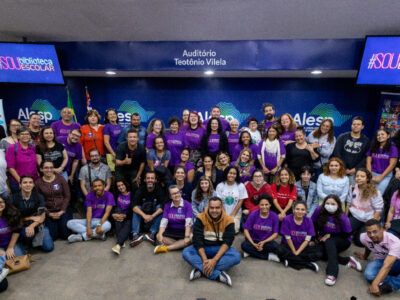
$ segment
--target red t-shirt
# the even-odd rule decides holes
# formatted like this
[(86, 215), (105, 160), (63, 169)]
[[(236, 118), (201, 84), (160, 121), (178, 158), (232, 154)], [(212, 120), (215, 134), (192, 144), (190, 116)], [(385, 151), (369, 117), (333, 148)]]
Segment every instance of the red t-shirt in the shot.
[(248, 196), (249, 197), (244, 200), (244, 207), (250, 211), (251, 212), (259, 208), (260, 207), (256, 204), (258, 199), (258, 196), (265, 193), (268, 194), (272, 196), (272, 191), (270, 185), (266, 183), (257, 191), (251, 182), (248, 182), (245, 187), (246, 187), (247, 192)]
[(278, 192), (275, 183), (273, 183), (271, 187), (272, 191), (272, 198), (277, 199), (279, 204), (281, 208), (285, 208), (290, 200), (296, 201), (297, 197), (297, 192), (296, 187), (294, 184), (290, 193), (290, 185), (285, 186), (281, 185)]
[[(101, 155), (106, 155), (105, 151), (104, 142), (103, 132), (104, 126), (102, 125), (99, 126), (98, 130), (92, 129), (94, 128), (91, 129), (89, 125), (83, 125), (81, 128), (82, 136), (80, 142), (82, 144), (85, 154), (86, 159), (90, 160), (89, 155), (89, 151), (94, 148), (98, 149)], [(94, 134), (94, 139), (93, 137)]]

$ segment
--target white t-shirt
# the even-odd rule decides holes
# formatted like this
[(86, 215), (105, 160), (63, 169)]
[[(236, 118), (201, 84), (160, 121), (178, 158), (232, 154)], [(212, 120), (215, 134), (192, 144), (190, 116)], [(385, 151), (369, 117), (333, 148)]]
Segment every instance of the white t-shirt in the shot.
[[(248, 128), (246, 127), (245, 131), (249, 132), (251, 136), (252, 142), (252, 143), (257, 145), (257, 147), (262, 139), (262, 137), (259, 131), (257, 130), (253, 132)], [(253, 157), (253, 159), (257, 159), (255, 158)]]
[(7, 164), (5, 158), (5, 154), (3, 149), (1, 149), (0, 152), (0, 194), (7, 192), (8, 188), (7, 187), (7, 177), (6, 173), (7, 169)]
[(216, 195), (222, 199), (225, 211), (228, 215), (231, 215), (236, 206), (240, 200), (248, 198), (247, 190), (246, 189), (243, 183), (237, 184), (236, 181), (233, 185), (229, 185), (225, 183), (227, 182), (222, 182), (217, 185), (216, 192), (218, 194)]

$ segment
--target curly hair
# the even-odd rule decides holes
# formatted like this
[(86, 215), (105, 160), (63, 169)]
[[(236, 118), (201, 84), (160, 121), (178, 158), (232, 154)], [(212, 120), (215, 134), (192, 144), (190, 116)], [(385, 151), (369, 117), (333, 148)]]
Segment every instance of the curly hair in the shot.
[(276, 185), (277, 186), (282, 184), (281, 180), (280, 179), (281, 173), (284, 171), (288, 172), (289, 176), (289, 180), (288, 184), (291, 185), (291, 184), (295, 184), (296, 180), (295, 179), (294, 173), (288, 168), (286, 167), (284, 167), (280, 169), (275, 176), (274, 181), (274, 182)]
[(377, 139), (378, 133), (381, 131), (385, 132), (389, 137), (389, 138), (385, 143), (382, 149), (382, 152), (385, 153), (389, 152), (391, 148), (392, 144), (390, 136), (390, 133), (385, 129), (382, 128), (377, 131), (371, 144), (370, 151), (371, 155), (373, 153), (378, 153), (380, 148), (380, 143)]
[(160, 121), (161, 125), (161, 130), (159, 134), (159, 135), (164, 136), (165, 131), (165, 127), (164, 123), (161, 119), (155, 118), (151, 120), (148, 126), (147, 130), (147, 134), (151, 134), (153, 132), (153, 128), (156, 121)]
[(366, 175), (367, 179), (367, 183), (361, 189), (359, 185), (358, 188), (360, 189), (361, 195), (361, 199), (363, 200), (367, 200), (377, 195), (378, 193), (378, 191), (376, 185), (371, 182), (372, 180), (372, 173), (368, 170), (365, 168), (361, 168), (357, 169), (356, 174), (356, 176), (358, 172), (364, 172)]
[(329, 119), (324, 119), (321, 123), (319, 127), (315, 130), (312, 132), (313, 137), (318, 139), (322, 137), (323, 135), (321, 129), (321, 128), (324, 123), (328, 123), (330, 124), (330, 128), (327, 134), (328, 134), (328, 138), (327, 139), (329, 143), (333, 143), (335, 137), (334, 134), (334, 128), (332, 119), (327, 118)]
[(270, 129), (274, 129), (276, 132), (276, 137), (275, 139), (279, 140), (279, 138), (282, 132), (281, 131), (281, 127), (275, 123), (267, 129), (264, 133), (263, 135), (263, 139), (264, 141), (268, 139), (268, 134)]
[(89, 122), (88, 119), (90, 116), (95, 115), (98, 119), (98, 123), (100, 123), (101, 117), (101, 116), (97, 110), (96, 109), (92, 109), (88, 111), (85, 117), (86, 118), (84, 118), (87, 123)]
[(283, 113), (277, 120), (276, 123), (280, 126), (282, 130), (281, 130), (282, 132), (285, 131), (285, 130), (281, 124), (281, 121), (282, 117), (286, 115), (290, 120), (290, 124), (288, 130), (288, 131), (293, 132), (296, 128), (298, 126), (291, 115), (292, 114), (287, 113)]
[[(341, 216), (343, 212), (340, 198), (337, 195), (333, 194), (328, 194), (324, 199), (322, 205), (321, 203), (321, 208), (318, 215), (316, 225), (317, 223), (317, 229), (320, 233), (324, 228), (329, 219), (329, 217), (333, 216), (335, 225), (337, 228), (340, 224), (341, 220)], [(333, 199), (336, 203), (338, 208), (334, 214), (329, 213), (325, 208), (325, 204), (328, 199)]]
[(324, 165), (323, 170), (323, 174), (329, 177), (330, 173), (329, 167), (331, 162), (335, 161), (339, 164), (340, 168), (337, 175), (338, 177), (343, 178), (345, 175), (346, 177), (346, 172), (343, 161), (340, 159), (336, 157), (333, 157)]
[(3, 211), (2, 215), (5, 219), (6, 220), (6, 224), (11, 228), (16, 228), (21, 225), (22, 221), (21, 214), (19, 210), (11, 204), (7, 203), (6, 202), (1, 196), (0, 198), (3, 202), (4, 200), (5, 205), (5, 209)]
[(201, 176), (196, 185), (195, 200), (199, 202), (201, 202), (203, 198), (203, 192), (200, 185), (201, 181), (206, 181), (209, 183), (209, 187), (207, 191), (207, 196), (209, 199), (212, 195), (214, 190), (213, 185), (213, 184), (210, 179), (205, 176)]

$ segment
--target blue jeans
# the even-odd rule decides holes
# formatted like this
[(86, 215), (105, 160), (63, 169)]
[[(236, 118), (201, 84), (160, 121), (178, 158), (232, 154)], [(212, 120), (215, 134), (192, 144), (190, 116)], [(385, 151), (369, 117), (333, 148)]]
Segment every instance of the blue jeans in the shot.
[[(26, 254), (24, 247), (19, 243), (15, 243), (17, 244), (14, 247), (14, 251), (15, 257), (17, 257), (22, 256)], [(4, 256), (0, 256), (0, 273), (3, 268), (5, 264), (5, 254)], [(5, 252), (8, 249), (6, 248), (0, 247), (0, 251), (1, 250)]]
[[(43, 242), (41, 248), (43, 251), (47, 252), (51, 252), (54, 248), (54, 243), (52, 238), (51, 237), (49, 230), (45, 225), (44, 228), (44, 233)], [(32, 245), (32, 243), (34, 236), (30, 237), (27, 237), (26, 234), (26, 227), (23, 227), (20, 233), (20, 240), (23, 244)]]
[[(389, 174), (384, 177), (382, 181), (378, 184), (377, 183), (377, 188), (383, 197), (384, 191), (385, 193), (386, 188), (390, 181), (392, 177), (392, 172), (389, 173)], [(382, 175), (374, 172), (373, 173), (372, 171), (372, 176), (379, 176)]]
[[(132, 231), (133, 235), (135, 235), (139, 233), (142, 219), (142, 217), (134, 212), (133, 214), (132, 221)], [(162, 218), (162, 214), (160, 214), (154, 218), (151, 223), (150, 232), (154, 234), (156, 234), (159, 230), (160, 223)], [(161, 206), (159, 205), (157, 205), (155, 209), (156, 212)], [(137, 207), (141, 209), (141, 206), (139, 206)]]
[[(214, 280), (218, 278), (221, 272), (230, 268), (240, 263), (241, 257), (239, 253), (231, 246), (220, 259), (215, 266), (213, 271), (211, 275), (206, 277), (209, 279)], [(182, 253), (183, 258), (192, 266), (197, 269), (203, 272), (203, 261), (198, 252), (196, 248), (192, 245), (185, 248)], [(204, 248), (207, 258), (212, 258), (216, 255), (220, 248), (220, 246), (206, 246)]]
[[(87, 225), (86, 227), (87, 222), (86, 219), (74, 219), (67, 222), (67, 226), (70, 230), (74, 232), (82, 235), (84, 240), (86, 241), (92, 239), (87, 236)], [(93, 238), (97, 238), (96, 228), (99, 223), (100, 223), (101, 219), (99, 218), (93, 218), (91, 221), (91, 228), (93, 231)], [(111, 228), (111, 224), (109, 221), (105, 221), (101, 226), (102, 230), (104, 233), (108, 232)]]
[[(383, 281), (389, 284), (396, 291), (400, 289), (400, 259), (397, 259), (393, 265), (389, 273), (385, 279)], [(379, 272), (383, 265), (384, 261), (384, 259), (377, 259), (367, 264), (364, 272), (364, 276), (367, 281), (372, 282), (375, 278)]]

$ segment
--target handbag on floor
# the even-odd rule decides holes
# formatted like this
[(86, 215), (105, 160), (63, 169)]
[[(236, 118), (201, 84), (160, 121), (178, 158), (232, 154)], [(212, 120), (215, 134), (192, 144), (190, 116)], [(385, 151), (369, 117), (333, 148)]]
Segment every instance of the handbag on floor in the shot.
[(23, 271), (28, 270), (30, 267), (30, 255), (27, 254), (25, 255), (6, 260), (5, 267), (9, 269), (9, 274), (17, 273)]

